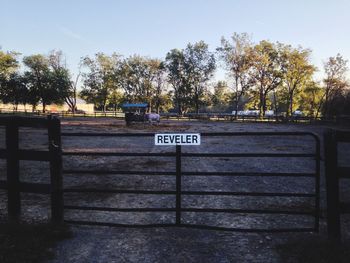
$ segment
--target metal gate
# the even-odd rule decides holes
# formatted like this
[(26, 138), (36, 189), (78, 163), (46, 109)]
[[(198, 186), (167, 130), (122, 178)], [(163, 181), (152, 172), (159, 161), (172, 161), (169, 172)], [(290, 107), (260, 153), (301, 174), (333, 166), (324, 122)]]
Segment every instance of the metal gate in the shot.
[[(65, 178), (76, 175), (87, 176), (91, 175), (98, 176), (114, 175), (135, 176), (168, 176), (176, 179), (173, 190), (123, 189), (109, 189), (94, 187), (63, 187), (64, 196), (71, 193), (82, 194), (114, 194), (118, 195), (129, 194), (140, 196), (141, 201), (143, 195), (170, 196), (175, 197), (172, 207), (117, 207), (67, 204), (67, 199), (64, 207), (65, 211), (80, 211), (122, 213), (170, 213), (174, 220), (169, 223), (131, 224), (123, 222), (105, 222), (94, 220), (70, 219), (66, 217), (65, 222), (73, 224), (80, 224), (125, 227), (162, 227), (175, 226), (208, 229), (248, 232), (318, 232), (319, 228), (320, 200), (320, 141), (316, 134), (308, 132), (240, 132), (200, 133), (203, 139), (217, 138), (218, 148), (224, 147), (225, 143), (238, 137), (265, 138), (293, 138), (297, 140), (305, 138), (312, 140), (311, 152), (308, 146), (306, 152), (254, 152), (250, 151), (240, 152), (233, 148), (231, 152), (202, 152), (179, 146), (175, 146), (154, 152), (126, 151), (117, 148), (113, 151), (105, 151), (69, 150), (65, 149), (65, 142), (68, 138), (87, 137), (93, 139), (103, 139), (119, 141), (123, 138), (142, 138), (152, 144), (154, 133), (102, 133), (62, 132), (63, 150), (62, 154), (64, 158), (82, 156), (91, 158), (124, 157), (136, 158), (136, 166), (137, 158), (148, 157), (170, 158), (173, 162), (172, 169), (151, 171), (127, 169), (123, 170), (104, 168), (85, 169), (64, 167), (63, 174)], [(286, 178), (290, 179), (307, 178), (312, 181), (313, 188), (309, 192), (291, 191), (269, 191), (268, 187), (263, 191), (237, 191), (221, 190), (209, 191), (184, 189), (184, 179), (198, 177), (222, 177), (242, 178)], [(213, 214), (268, 215), (279, 217), (283, 215), (294, 216), (306, 216), (312, 218), (312, 223), (307, 227), (260, 228), (254, 227), (238, 227), (215, 225), (205, 223), (189, 223), (183, 218), (186, 213), (198, 214), (209, 213)], [(283, 206), (272, 209), (252, 208), (231, 208), (189, 207), (182, 204), (184, 199), (191, 196), (228, 197), (241, 197), (246, 198), (253, 197), (262, 199), (267, 198), (295, 198), (312, 200), (312, 204), (307, 211), (298, 209), (283, 209)], [(190, 158), (211, 160), (235, 158), (249, 160), (256, 158), (265, 158), (275, 163), (280, 158), (293, 160), (287, 168), (287, 172), (274, 171), (242, 172), (233, 170), (227, 171), (190, 171), (184, 168), (183, 163)], [(311, 161), (313, 166), (312, 171), (306, 172), (292, 172), (293, 163), (297, 159), (302, 161), (306, 158)], [(205, 146), (205, 139), (201, 142)]]

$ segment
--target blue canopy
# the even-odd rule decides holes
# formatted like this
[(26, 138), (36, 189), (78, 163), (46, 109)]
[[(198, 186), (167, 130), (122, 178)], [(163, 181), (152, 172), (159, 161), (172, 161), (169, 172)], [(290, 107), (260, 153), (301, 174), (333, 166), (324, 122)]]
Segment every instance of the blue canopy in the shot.
[(147, 108), (148, 106), (148, 104), (146, 103), (125, 103), (121, 106), (124, 108), (138, 107), (139, 108)]

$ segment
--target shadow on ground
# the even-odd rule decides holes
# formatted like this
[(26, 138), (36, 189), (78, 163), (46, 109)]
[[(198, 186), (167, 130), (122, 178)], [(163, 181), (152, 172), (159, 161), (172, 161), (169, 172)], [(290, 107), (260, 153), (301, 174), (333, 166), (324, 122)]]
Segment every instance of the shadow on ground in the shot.
[(21, 262), (42, 262), (54, 258), (55, 254), (53, 248), (57, 242), (71, 237), (71, 232), (67, 226), (56, 226), (49, 224), (16, 224), (4, 222), (0, 224), (0, 262), (4, 263)]
[(294, 262), (301, 263), (311, 263), (315, 262), (320, 263), (346, 263), (350, 262), (350, 240), (346, 240), (340, 244), (335, 243), (331, 242), (324, 238), (310, 237), (312, 238), (299, 239), (291, 240), (284, 244), (278, 245), (276, 248), (281, 258), (281, 262), (290, 263)]

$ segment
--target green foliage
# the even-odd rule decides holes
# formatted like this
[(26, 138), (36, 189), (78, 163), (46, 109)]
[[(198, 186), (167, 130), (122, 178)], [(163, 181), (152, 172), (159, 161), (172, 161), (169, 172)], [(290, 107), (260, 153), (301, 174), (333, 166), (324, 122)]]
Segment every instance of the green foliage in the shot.
[(216, 112), (220, 112), (227, 111), (230, 106), (230, 105), (232, 94), (229, 90), (229, 89), (226, 82), (224, 81), (218, 81), (214, 86), (214, 91), (212, 95), (211, 96), (212, 107), (212, 111)]
[(9, 75), (7, 80), (2, 83), (2, 87), (0, 91), (0, 95), (2, 99), (3, 103), (10, 103), (14, 105), (14, 109), (17, 110), (18, 103), (19, 104), (27, 104), (28, 102), (29, 96), (29, 92), (27, 84), (27, 79), (23, 76), (18, 73), (11, 73), (13, 74)]
[(96, 108), (101, 108), (105, 111), (108, 103), (111, 96), (119, 87), (118, 81), (116, 76), (116, 72), (119, 68), (121, 64), (121, 56), (117, 54), (112, 54), (112, 56), (108, 56), (102, 53), (97, 53), (94, 58), (87, 57), (83, 58), (82, 63), (83, 67), (88, 69), (88, 72), (83, 73), (84, 85), (82, 90), (80, 94), (82, 98), (91, 103), (94, 103)]
[(149, 111), (155, 110), (159, 111), (161, 107), (168, 103), (166, 93), (165, 81), (166, 83), (164, 63), (157, 59), (153, 59), (136, 55), (125, 58), (117, 72), (117, 78), (121, 87), (123, 88), (125, 96), (125, 100), (131, 102), (147, 102), (149, 106)]
[(53, 104), (51, 103), (59, 104), (63, 103), (63, 97), (62, 90), (66, 90), (66, 86), (69, 86), (69, 77), (68, 72), (57, 65), (55, 65), (50, 61), (49, 57), (39, 54), (35, 55), (24, 57), (23, 62), (28, 69), (25, 73), (26, 78), (31, 95), (31, 104), (35, 107), (40, 101), (43, 105), (43, 112), (47, 111), (46, 110), (46, 105)]
[(165, 66), (168, 71), (168, 80), (174, 90), (174, 104), (176, 105), (179, 114), (183, 114), (190, 109), (194, 109), (198, 113), (200, 106), (206, 104), (204, 99), (208, 93), (206, 87), (208, 80), (212, 77), (216, 67), (214, 55), (209, 51), (208, 46), (205, 42), (201, 41), (192, 45), (190, 42), (184, 50), (173, 49), (166, 56)]
[(154, 64), (152, 64), (152, 61), (144, 57), (135, 55), (124, 60), (123, 67), (123, 72), (118, 76), (122, 79), (123, 87), (126, 93), (126, 97), (129, 101), (138, 102), (148, 102), (150, 105), (152, 95), (155, 91), (152, 81), (157, 70), (157, 66)]
[(108, 100), (108, 108), (110, 108), (116, 111), (121, 108), (120, 106), (124, 100), (125, 97), (124, 96), (123, 92), (120, 90), (116, 89), (111, 92), (111, 93)]
[(234, 108), (236, 112), (236, 116), (237, 118), (238, 110), (240, 105), (241, 99), (253, 86), (255, 82), (254, 78), (252, 76), (252, 60), (253, 56), (252, 49), (252, 45), (249, 37), (246, 33), (240, 34), (234, 33), (231, 38), (231, 42), (222, 37), (221, 42), (221, 47), (217, 48), (218, 53), (220, 58), (224, 63), (225, 67), (228, 72), (229, 77), (233, 79), (233, 88), (234, 94), (233, 98)]
[(206, 84), (208, 80), (212, 77), (216, 67), (214, 55), (208, 50), (208, 46), (203, 40), (194, 44), (189, 43), (183, 53), (184, 57), (185, 81), (190, 93), (190, 97), (196, 113), (199, 113), (200, 106), (205, 104), (205, 96), (207, 93)]
[(255, 80), (259, 98), (259, 107), (260, 116), (264, 116), (267, 109), (267, 104), (268, 94), (275, 89), (281, 84), (283, 76), (281, 69), (280, 56), (275, 44), (265, 40), (263, 40), (258, 44), (253, 47), (252, 52), (252, 75)]
[(343, 106), (345, 102), (346, 96), (343, 95), (348, 87), (349, 89), (349, 84), (346, 78), (347, 66), (348, 61), (343, 58), (339, 53), (336, 57), (330, 57), (326, 63), (324, 64), (324, 68), (326, 75), (324, 82), (325, 85), (324, 94), (322, 98), (322, 111), (324, 116), (329, 117), (341, 114)]
[(311, 50), (299, 48), (294, 48), (289, 45), (278, 44), (278, 49), (279, 49), (281, 65), (283, 77), (283, 88), (286, 95), (286, 108), (287, 116), (290, 116), (296, 109), (301, 107), (295, 107), (295, 96), (299, 95), (303, 88), (305, 88), (306, 84), (309, 84), (316, 69), (310, 62)]
[(61, 51), (52, 51), (48, 57), (51, 74), (51, 87), (58, 92), (59, 98), (56, 103), (61, 103), (65, 101), (73, 113), (76, 109), (77, 90), (76, 91), (79, 75), (74, 83), (71, 79), (71, 75), (68, 69), (63, 61), (63, 55)]
[(11, 102), (16, 99), (14, 97), (14, 92), (11, 90), (17, 82), (19, 82), (17, 71), (19, 67), (19, 64), (16, 57), (16, 53), (10, 52), (6, 53), (0, 50), (0, 100), (1, 100), (5, 103)]
[(166, 112), (173, 107), (172, 100), (172, 93), (168, 90), (167, 86), (167, 82), (166, 80), (167, 74), (164, 61), (156, 60), (152, 60), (151, 63), (152, 67), (155, 69), (154, 73), (153, 82), (154, 88), (155, 90), (154, 95), (152, 98), (152, 105), (154, 105), (155, 110), (157, 113), (162, 112)]
[(6, 79), (12, 74), (16, 72), (19, 67), (19, 62), (17, 61), (17, 57), (18, 53), (12, 52), (6, 52), (6, 53), (0, 50), (0, 80), (2, 79)]
[(299, 108), (304, 111), (307, 115), (307, 116), (316, 117), (314, 118), (319, 117), (321, 101), (322, 100), (323, 90), (319, 84), (313, 81), (309, 81), (304, 85), (304, 89), (301, 91), (299, 103), (300, 107)]
[(176, 106), (179, 115), (187, 112), (190, 107), (190, 103), (191, 99), (190, 94), (190, 86), (187, 80), (185, 69), (185, 59), (183, 50), (176, 49), (172, 49), (171, 51), (167, 53), (165, 61), (165, 66), (168, 72), (168, 82), (172, 87), (174, 91), (174, 96), (173, 96), (175, 108)]
[(310, 61), (311, 50), (263, 40), (254, 45), (247, 33), (235, 33), (228, 39), (222, 38), (220, 46), (216, 51), (228, 74), (227, 82), (217, 82), (212, 93), (208, 87), (216, 68), (216, 61), (213, 53), (209, 51), (208, 45), (203, 40), (193, 44), (189, 43), (184, 49), (173, 49), (168, 52), (164, 61), (157, 59), (136, 55), (125, 58), (115, 53), (110, 56), (99, 52), (93, 57), (86, 57), (82, 59), (80, 66), (83, 70), (78, 73), (74, 82), (70, 73), (65, 64), (61, 51), (53, 51), (48, 55), (38, 54), (24, 57), (23, 63), (26, 67), (24, 71), (19, 69), (20, 64), (17, 59), (18, 53), (0, 51), (0, 100), (6, 103), (12, 103), (15, 109), (17, 104), (30, 104), (34, 107), (41, 102), (45, 111), (46, 105), (53, 103), (58, 104), (66, 102), (72, 111), (76, 110), (79, 76), (83, 76), (83, 85), (80, 96), (88, 102), (93, 103), (97, 109), (117, 109), (125, 102), (147, 102), (151, 111), (162, 112), (176, 109), (181, 114), (191, 111), (199, 112), (200, 110), (223, 111), (250, 109), (259, 109), (261, 117), (270, 108), (278, 113), (285, 112), (289, 117), (297, 108), (310, 116), (322, 116), (330, 117), (348, 112), (350, 98), (348, 90), (349, 86), (346, 78), (347, 70), (347, 61), (339, 54), (328, 59), (324, 66), (325, 74), (323, 85), (315, 82), (313, 78), (316, 68)]

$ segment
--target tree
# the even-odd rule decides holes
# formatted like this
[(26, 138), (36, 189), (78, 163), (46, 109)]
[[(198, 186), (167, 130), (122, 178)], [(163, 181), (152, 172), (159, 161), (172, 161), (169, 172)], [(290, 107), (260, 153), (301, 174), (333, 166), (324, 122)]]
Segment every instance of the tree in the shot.
[(117, 69), (120, 67), (121, 59), (120, 55), (114, 53), (112, 56), (108, 56), (102, 53), (97, 53), (94, 58), (84, 57), (82, 63), (83, 67), (88, 69), (88, 71), (82, 74), (84, 80), (83, 82), (84, 86), (81, 92), (81, 96), (87, 101), (95, 104), (95, 107), (102, 108), (103, 112), (105, 110), (111, 95), (119, 86), (116, 76)]
[(165, 67), (167, 70), (168, 81), (174, 90), (174, 103), (177, 109), (179, 115), (181, 115), (187, 111), (190, 106), (191, 97), (190, 96), (190, 86), (187, 80), (185, 69), (185, 59), (183, 50), (176, 49), (172, 49), (171, 51), (167, 53), (165, 63)]
[(116, 89), (112, 91), (109, 97), (108, 104), (109, 102), (109, 107), (112, 107), (114, 111), (117, 111), (121, 104), (125, 99), (124, 93), (119, 89)]
[(8, 88), (8, 82), (12, 76), (13, 79), (13, 77), (17, 78), (17, 71), (19, 67), (19, 64), (16, 57), (18, 53), (12, 52), (6, 52), (6, 53), (0, 50), (0, 98), (2, 101), (6, 100), (5, 96), (6, 97), (9, 91)]
[(212, 77), (216, 67), (214, 55), (208, 50), (208, 46), (203, 40), (194, 44), (193, 45), (189, 43), (183, 53), (184, 55), (184, 62), (185, 76), (186, 84), (189, 85), (192, 95), (192, 100), (195, 105), (195, 112), (199, 114), (199, 108), (202, 103), (202, 99), (206, 92), (206, 84), (208, 80)]
[(138, 102), (147, 102), (149, 112), (155, 107), (159, 112), (162, 102), (165, 81), (165, 74), (164, 63), (157, 59), (154, 59), (137, 55), (134, 55), (124, 60), (116, 73), (119, 85), (122, 87), (125, 93), (125, 98), (127, 101)]
[(281, 67), (279, 53), (274, 44), (265, 40), (263, 40), (252, 48), (252, 62), (253, 76), (256, 82), (256, 86), (258, 91), (259, 97), (259, 115), (260, 117), (264, 116), (267, 108), (267, 95), (281, 84), (283, 75), (282, 76)]
[(307, 112), (308, 116), (316, 118), (319, 116), (320, 108), (321, 101), (323, 92), (321, 87), (318, 82), (312, 81), (310, 81), (305, 84), (304, 88), (301, 93), (301, 95), (300, 104), (302, 109)]
[(163, 61), (156, 59), (149, 61), (154, 76), (153, 77), (154, 92), (153, 103), (155, 109), (157, 113), (160, 113), (160, 111), (167, 111), (172, 106), (171, 99), (171, 94), (167, 90), (166, 75), (166, 71), (165, 64)]
[(326, 74), (326, 78), (324, 80), (325, 85), (324, 90), (324, 94), (322, 98), (323, 114), (324, 116), (329, 117), (335, 113), (333, 108), (337, 105), (334, 100), (337, 97), (341, 96), (346, 87), (350, 86), (349, 85), (346, 79), (346, 73), (348, 69), (347, 64), (348, 61), (343, 58), (340, 54), (337, 54), (336, 57), (330, 57), (324, 65), (324, 69)]
[(51, 51), (48, 57), (50, 69), (52, 70), (52, 84), (59, 93), (61, 97), (66, 103), (74, 114), (76, 110), (77, 92), (77, 87), (80, 75), (80, 66), (79, 68), (79, 72), (74, 82), (71, 79), (71, 75), (66, 65), (63, 60), (64, 60), (62, 51)]
[(59, 84), (60, 77), (57, 76), (56, 73), (50, 70), (50, 66), (49, 59), (43, 55), (39, 54), (35, 55), (24, 57), (23, 62), (29, 70), (24, 73), (27, 79), (32, 99), (33, 109), (38, 102), (37, 100), (41, 100), (43, 107), (43, 112), (46, 112), (46, 106), (52, 103), (62, 103), (62, 97), (59, 91), (60, 83)]
[(249, 89), (253, 86), (255, 81), (252, 77), (252, 50), (251, 46), (252, 46), (249, 36), (245, 33), (240, 34), (234, 33), (231, 38), (231, 42), (223, 37), (221, 40), (221, 47), (217, 48), (217, 50), (221, 59), (225, 64), (225, 66), (229, 74), (229, 76), (233, 78), (234, 104), (235, 110), (235, 117), (237, 118), (238, 111), (239, 107), (239, 103), (243, 95), (245, 95)]
[(294, 98), (297, 93), (300, 93), (307, 83), (310, 83), (314, 72), (315, 72), (316, 68), (309, 63), (310, 58), (311, 50), (307, 49), (297, 48), (293, 48), (289, 45), (278, 44), (278, 48), (280, 53), (282, 74), (283, 74), (282, 78), (287, 95), (287, 117), (293, 114), (294, 108)]
[(152, 98), (154, 94), (155, 90), (152, 82), (155, 76), (155, 72), (157, 71), (157, 67), (152, 67), (152, 60), (136, 55), (129, 58), (126, 62), (129, 69), (128, 72), (128, 87), (127, 91), (130, 97), (131, 95), (133, 102), (147, 102), (150, 112), (152, 109)]
[(13, 73), (2, 83), (2, 87), (0, 91), (0, 95), (4, 103), (10, 103), (14, 105), (14, 110), (17, 110), (18, 105), (21, 104), (26, 104), (28, 99), (29, 91), (27, 85), (27, 83), (26, 78), (18, 73)]
[(167, 53), (165, 62), (165, 66), (168, 72), (168, 80), (174, 91), (174, 102), (179, 114), (182, 114), (190, 109), (194, 103), (194, 108), (197, 113), (199, 112), (200, 105), (204, 103), (204, 97), (207, 97), (206, 85), (208, 81), (212, 76), (215, 70), (215, 59), (213, 54), (208, 50), (208, 46), (205, 42), (201, 41), (192, 45), (190, 42), (184, 50), (174, 49)]
[(227, 83), (224, 81), (218, 81), (214, 86), (214, 92), (211, 99), (213, 106), (216, 111), (225, 111), (229, 105), (231, 95), (229, 91)]
[(118, 83), (119, 86), (123, 89), (124, 95), (126, 101), (134, 101), (136, 98), (136, 91), (134, 88), (134, 79), (132, 69), (129, 64), (129, 59), (127, 58), (128, 59), (123, 59), (123, 61), (121, 61), (120, 66), (116, 68), (116, 70), (114, 74), (115, 78)]
[(78, 86), (79, 80), (81, 75), (80, 66), (79, 67), (79, 71), (76, 77), (75, 76), (75, 81), (71, 81), (70, 83), (70, 87), (67, 92), (64, 98), (71, 111), (72, 111), (74, 114), (77, 109), (77, 108)]
[(14, 52), (6, 52), (6, 53), (0, 50), (0, 79), (4, 79), (7, 78), (12, 74), (16, 72), (19, 67), (19, 61), (18, 63), (17, 57), (18, 53)]

